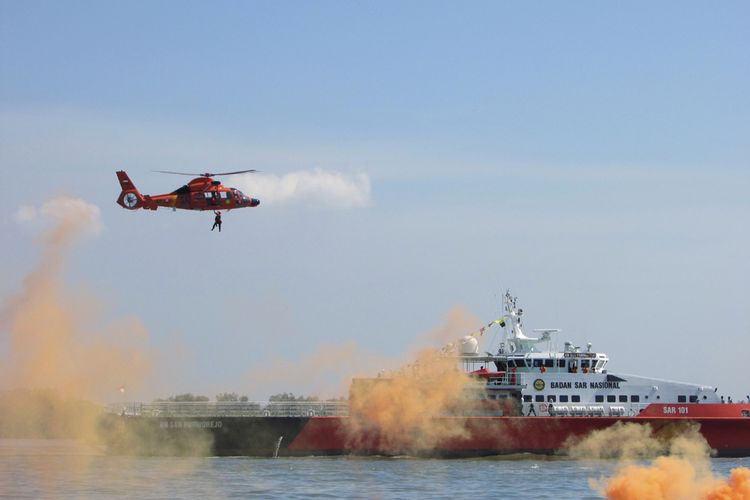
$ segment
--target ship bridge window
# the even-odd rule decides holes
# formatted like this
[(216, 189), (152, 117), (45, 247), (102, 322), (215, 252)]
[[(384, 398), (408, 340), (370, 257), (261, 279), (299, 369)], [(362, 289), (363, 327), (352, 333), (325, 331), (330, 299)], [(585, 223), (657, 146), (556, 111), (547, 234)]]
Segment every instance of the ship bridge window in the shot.
[(544, 396), (542, 395), (536, 395), (535, 397), (535, 401), (538, 402), (544, 402)]
[(639, 402), (639, 396), (637, 395), (631, 395), (630, 400), (632, 402)]
[(523, 401), (526, 402), (531, 402), (532, 400), (532, 396), (530, 395), (524, 395), (523, 397)]
[(571, 401), (574, 402), (580, 402), (580, 395), (574, 395), (571, 397)]
[(619, 395), (618, 398), (619, 402), (627, 402), (628, 400), (627, 395)]
[(689, 402), (692, 403), (696, 403), (698, 400), (698, 396), (696, 395), (693, 395), (689, 396)]
[(604, 402), (604, 396), (602, 395), (595, 395), (595, 402), (600, 403)]
[(607, 395), (607, 402), (616, 402), (616, 398), (615, 395)]
[(559, 359), (558, 362), (558, 367), (563, 368), (565, 367), (565, 360), (563, 359)]
[(550, 358), (544, 360), (544, 366), (548, 368), (554, 367), (554, 360)]
[(548, 395), (547, 398), (547, 402), (556, 402), (556, 396), (554, 395)]
[(678, 395), (678, 403), (683, 403), (687, 402), (687, 397), (684, 395)]
[(581, 361), (581, 365), (580, 363), (581, 368), (589, 368), (590, 366), (590, 361), (586, 359), (582, 360)]
[(533, 367), (536, 368), (540, 368), (542, 365), (543, 367), (543, 360), (541, 359), (534, 359), (533, 362)]
[(569, 398), (568, 395), (560, 395), (559, 398), (560, 402), (568, 402)]

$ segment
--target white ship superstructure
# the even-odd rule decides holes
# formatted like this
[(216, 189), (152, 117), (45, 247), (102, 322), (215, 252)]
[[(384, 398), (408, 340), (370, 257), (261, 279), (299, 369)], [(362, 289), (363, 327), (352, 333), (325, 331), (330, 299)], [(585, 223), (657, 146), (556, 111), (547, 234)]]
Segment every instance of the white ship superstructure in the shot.
[(509, 400), (519, 402), (524, 416), (636, 416), (651, 403), (669, 404), (686, 403), (722, 403), (713, 387), (624, 374), (609, 373), (607, 367), (609, 360), (607, 354), (594, 351), (590, 343), (583, 349), (566, 341), (562, 350), (553, 349), (553, 336), (559, 333), (558, 329), (537, 329), (538, 337), (528, 337), (523, 330), (523, 310), (517, 306), (517, 299), (507, 291), (503, 300), (503, 317), (496, 321), (503, 329), (502, 339), (495, 354), (479, 355), (477, 338), (467, 336), (461, 341), (459, 358), (463, 369), (477, 378), (476, 388), (489, 400)]

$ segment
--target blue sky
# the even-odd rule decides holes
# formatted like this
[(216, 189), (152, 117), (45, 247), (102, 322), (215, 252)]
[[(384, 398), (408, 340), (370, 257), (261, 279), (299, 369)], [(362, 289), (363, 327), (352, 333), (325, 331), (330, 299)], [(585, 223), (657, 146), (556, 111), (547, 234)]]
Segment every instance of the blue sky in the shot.
[[(577, 342), (591, 341), (613, 358), (611, 369), (716, 385), (736, 396), (745, 395), (744, 354), (750, 347), (750, 267), (748, 263), (750, 196), (749, 6), (745, 3), (653, 2), (468, 2), (1, 2), (0, 10), (0, 167), (3, 177), (3, 297), (13, 296), (36, 263), (38, 224), (19, 225), (12, 216), (23, 205), (38, 205), (60, 194), (82, 198), (101, 208), (103, 232), (79, 243), (66, 274), (71, 286), (86, 285), (108, 300), (112, 316), (139, 316), (149, 330), (154, 349), (169, 350), (176, 344), (190, 355), (160, 372), (153, 392), (237, 390), (262, 397), (268, 393), (244, 383), (246, 372), (273, 355), (300, 360), (319, 347), (354, 341), (365, 350), (395, 357), (460, 303), (484, 321), (496, 315), (501, 288), (513, 288), (526, 306), (530, 327), (558, 327)], [(154, 169), (195, 171), (255, 168), (276, 176), (317, 169), (370, 179), (368, 205), (335, 209), (306, 202), (266, 203), (251, 211), (229, 213), (221, 236), (209, 232), (211, 217), (197, 213), (130, 213), (113, 204), (119, 191), (113, 171), (124, 167), (143, 192), (170, 192), (183, 180), (150, 172)], [(224, 178), (224, 182), (252, 193), (253, 179)], [(269, 381), (268, 388), (297, 391), (297, 387)], [(133, 241), (145, 248), (133, 259)], [(664, 362), (675, 354), (683, 363)]]

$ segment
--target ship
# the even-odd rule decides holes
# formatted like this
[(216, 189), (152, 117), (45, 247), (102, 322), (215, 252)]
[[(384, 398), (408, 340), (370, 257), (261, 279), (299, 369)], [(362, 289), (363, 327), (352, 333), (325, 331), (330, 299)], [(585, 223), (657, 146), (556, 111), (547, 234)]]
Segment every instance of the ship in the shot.
[[(608, 371), (609, 355), (594, 350), (589, 342), (584, 348), (565, 341), (561, 349), (556, 342), (559, 329), (537, 329), (533, 338), (524, 333), (524, 313), (508, 290), (504, 293), (500, 318), (473, 334), (464, 336), (441, 350), (444, 358), (469, 381), (460, 388), (461, 396), (423, 419), (407, 422), (396, 406), (386, 415), (391, 425), (387, 430), (363, 411), (357, 399), (395, 382), (386, 374), (353, 380), (348, 401), (192, 402), (123, 403), (112, 405), (99, 422), (99, 431), (110, 452), (145, 455), (172, 455), (195, 454), (222, 456), (322, 456), (343, 455), (416, 456), (450, 458), (475, 457), (527, 453), (548, 455), (563, 454), (575, 443), (597, 431), (630, 424), (645, 425), (656, 439), (668, 439), (697, 429), (716, 457), (750, 457), (750, 402), (734, 403), (720, 398), (715, 387), (612, 372)], [(487, 329), (497, 324), (503, 331), (492, 351), (479, 352), (479, 342)], [(396, 438), (393, 432), (403, 421), (403, 429)], [(430, 435), (426, 428), (448, 431)]]

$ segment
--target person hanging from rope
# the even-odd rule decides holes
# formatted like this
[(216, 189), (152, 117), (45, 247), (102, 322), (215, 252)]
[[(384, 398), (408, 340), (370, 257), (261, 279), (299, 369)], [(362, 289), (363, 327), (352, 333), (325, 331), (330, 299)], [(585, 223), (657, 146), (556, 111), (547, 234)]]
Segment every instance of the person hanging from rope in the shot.
[(220, 233), (221, 231), (222, 221), (221, 216), (221, 212), (219, 211), (214, 211), (215, 215), (215, 221), (212, 227), (212, 232), (218, 225), (218, 229)]

